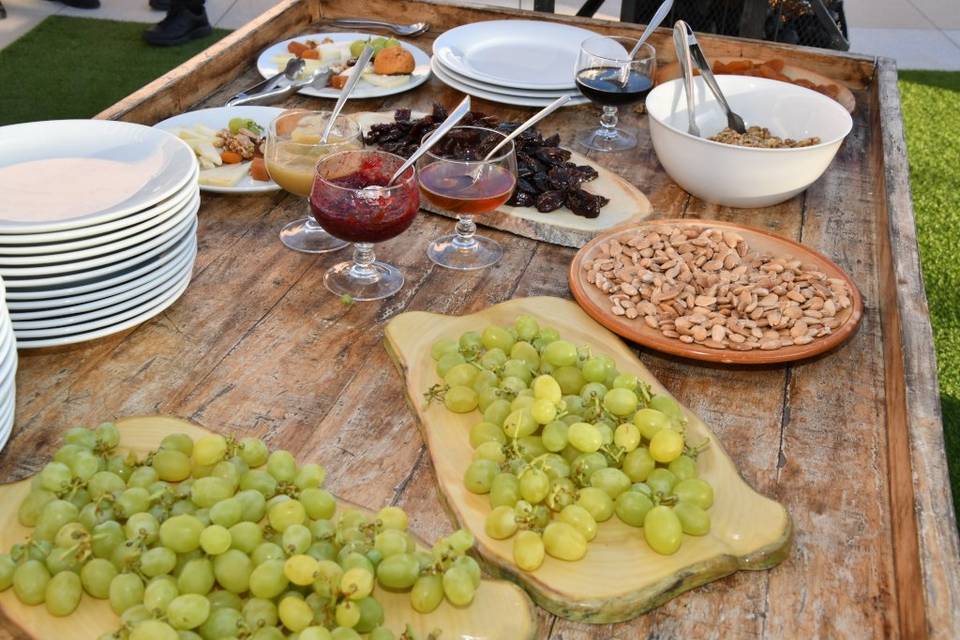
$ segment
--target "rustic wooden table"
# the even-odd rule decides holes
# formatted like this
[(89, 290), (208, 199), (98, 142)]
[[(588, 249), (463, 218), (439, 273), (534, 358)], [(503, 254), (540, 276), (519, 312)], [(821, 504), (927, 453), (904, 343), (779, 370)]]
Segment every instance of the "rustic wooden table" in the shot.
[[(672, 393), (710, 424), (752, 486), (786, 505), (795, 521), (795, 547), (786, 562), (769, 572), (743, 572), (684, 594), (654, 612), (620, 625), (590, 626), (542, 615), (541, 634), (553, 638), (609, 638), (960, 637), (960, 559), (945, 462), (931, 334), (919, 268), (896, 81), (893, 62), (740, 40), (703, 37), (707, 54), (782, 57), (851, 85), (857, 97), (854, 129), (827, 174), (802, 195), (780, 206), (757, 210), (733, 210), (706, 204), (686, 194), (665, 175), (654, 156), (644, 117), (632, 112), (623, 119), (639, 130), (640, 146), (622, 157), (598, 159), (644, 190), (658, 212), (670, 217), (715, 218), (759, 226), (810, 245), (838, 262), (857, 282), (867, 303), (863, 324), (851, 341), (827, 357), (791, 366), (760, 369), (713, 368), (641, 352), (644, 361)], [(503, 261), (492, 269), (464, 274), (435, 267), (425, 256), (426, 241), (451, 229), (451, 220), (424, 213), (406, 234), (377, 248), (380, 254), (404, 270), (408, 282), (399, 294), (381, 303), (343, 304), (322, 287), (323, 270), (347, 255), (313, 256), (289, 252), (276, 238), (280, 227), (303, 213), (303, 201), (281, 193), (247, 197), (204, 195), (199, 228), (200, 249), (192, 285), (180, 301), (154, 320), (115, 336), (57, 351), (21, 352), (15, 433), (0, 458), (1, 477), (11, 481), (35, 472), (47, 460), (63, 430), (126, 415), (162, 413), (183, 416), (218, 431), (260, 435), (328, 468), (330, 489), (370, 508), (393, 502), (410, 511), (415, 531), (430, 540), (452, 529), (438, 499), (431, 465), (403, 397), (402, 383), (381, 344), (383, 324), (396, 314), (413, 308), (460, 315), (512, 297), (543, 294), (569, 296), (565, 271), (574, 251), (490, 230), (506, 250)], [(256, 79), (255, 55), (273, 41), (314, 30), (328, 18), (362, 13), (397, 22), (428, 20), (434, 28), (415, 42), (426, 50), (437, 33), (465, 22), (508, 17), (533, 17), (530, 13), (412, 1), (287, 0), (254, 22), (100, 115), (149, 124), (189, 109), (218, 104)], [(436, 100), (452, 106), (459, 96), (435, 79), (411, 93), (349, 105), (351, 109), (425, 108)], [(596, 117), (591, 106), (562, 110), (543, 126), (568, 138), (572, 129)], [(637, 34), (636, 26), (553, 16), (538, 17), (581, 24), (600, 32)], [(479, 108), (511, 119), (530, 112), (476, 101)], [(668, 31), (653, 38), (664, 64), (673, 58)], [(327, 102), (297, 97), (289, 105), (330, 106)], [(21, 637), (23, 633), (7, 624), (0, 637)]]

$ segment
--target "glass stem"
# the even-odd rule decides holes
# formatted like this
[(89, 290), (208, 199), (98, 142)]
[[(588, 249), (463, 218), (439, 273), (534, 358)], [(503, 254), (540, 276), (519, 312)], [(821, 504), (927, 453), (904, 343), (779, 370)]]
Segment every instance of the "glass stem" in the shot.
[(618, 122), (618, 108), (615, 106), (604, 106), (600, 121), (603, 128), (603, 132), (601, 135), (606, 138), (612, 138), (616, 136), (616, 129)]
[(306, 210), (305, 223), (304, 225), (306, 232), (314, 232), (323, 231), (323, 228), (318, 224), (313, 216), (312, 210), (308, 199)]
[(453, 243), (456, 248), (460, 250), (471, 251), (476, 249), (478, 243), (475, 237), (476, 229), (476, 225), (471, 215), (462, 215), (458, 217), (458, 222), (456, 226), (456, 234), (453, 239)]
[(351, 267), (351, 275), (356, 278), (371, 281), (376, 280), (378, 276), (377, 270), (373, 265), (376, 259), (372, 243), (354, 243), (353, 265)]

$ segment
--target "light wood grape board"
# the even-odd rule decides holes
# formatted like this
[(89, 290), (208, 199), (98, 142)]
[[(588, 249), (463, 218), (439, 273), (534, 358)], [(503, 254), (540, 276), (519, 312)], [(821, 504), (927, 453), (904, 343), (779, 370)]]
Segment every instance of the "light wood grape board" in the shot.
[[(640, 221), (649, 216), (652, 210), (649, 200), (641, 190), (615, 173), (577, 152), (571, 151), (571, 161), (579, 165), (589, 165), (599, 173), (596, 179), (585, 184), (586, 191), (608, 197), (610, 202), (601, 208), (599, 217), (592, 219), (577, 215), (565, 207), (549, 213), (541, 213), (533, 207), (514, 207), (505, 205), (493, 212), (474, 216), (477, 224), (501, 230), (548, 243), (571, 247), (580, 247), (599, 233), (622, 224)], [(352, 114), (360, 124), (365, 135), (373, 124), (394, 122), (394, 112), (363, 112)], [(457, 217), (433, 206), (421, 198), (421, 208), (451, 218)], [(553, 133), (547, 123), (540, 128), (546, 137)], [(424, 112), (413, 112), (411, 118), (423, 117)]]
[(530, 314), (543, 326), (554, 326), (564, 338), (612, 356), (621, 372), (634, 373), (657, 393), (668, 393), (620, 339), (590, 318), (574, 302), (550, 297), (512, 299), (471, 315), (452, 317), (418, 311), (399, 314), (385, 328), (386, 348), (405, 377), (407, 397), (417, 414), (432, 460), (440, 491), (455, 519), (477, 536), (479, 553), (490, 571), (520, 583), (540, 606), (561, 617), (598, 624), (627, 620), (649, 610), (683, 592), (742, 569), (766, 569), (780, 563), (788, 554), (792, 533), (792, 522), (784, 506), (755, 492), (742, 478), (718, 440), (703, 422), (686, 409), (688, 442), (697, 443), (709, 439), (709, 447), (698, 459), (699, 474), (715, 488), (715, 502), (709, 511), (712, 522), (711, 531), (704, 537), (685, 536), (680, 550), (670, 557), (657, 554), (646, 545), (641, 530), (622, 523), (616, 516), (599, 526), (597, 537), (589, 543), (586, 557), (573, 563), (548, 557), (540, 568), (530, 573), (519, 570), (512, 561), (512, 540), (495, 540), (484, 534), (484, 521), (490, 510), (488, 496), (471, 494), (461, 480), (473, 454), (468, 439), (468, 428), (482, 419), (479, 413), (453, 414), (437, 401), (425, 407), (423, 392), (439, 381), (430, 352), (431, 343), (442, 337), (455, 339), (468, 330), (481, 330), (489, 324), (509, 325), (520, 314)]
[[(522, 590), (508, 582), (497, 580), (484, 580), (477, 591), (474, 602), (467, 608), (457, 608), (444, 601), (433, 613), (423, 615), (416, 612), (409, 606), (409, 594), (388, 592), (377, 587), (374, 594), (385, 610), (385, 624), (398, 636), (408, 622), (421, 637), (436, 629), (442, 630), (441, 638), (459, 638), (463, 640), (516, 640), (536, 637), (537, 623), (532, 604)], [(27, 636), (41, 640), (93, 640), (102, 634), (117, 629), (121, 621), (110, 608), (108, 601), (95, 599), (85, 594), (78, 609), (68, 617), (58, 618), (49, 614), (44, 605), (30, 606), (20, 604), (11, 588), (0, 594), (0, 611)], [(156, 449), (164, 436), (173, 433), (186, 433), (195, 439), (210, 432), (194, 424), (172, 417), (153, 416), (127, 418), (117, 421), (121, 436), (120, 448), (132, 450), (141, 455)], [(0, 549), (7, 551), (12, 544), (25, 540), (31, 530), (18, 524), (16, 513), (20, 503), (30, 488), (30, 479), (0, 487), (0, 517), (5, 524), (0, 533)], [(338, 507), (367, 510), (341, 499)], [(425, 542), (418, 540), (421, 547), (427, 547)]]

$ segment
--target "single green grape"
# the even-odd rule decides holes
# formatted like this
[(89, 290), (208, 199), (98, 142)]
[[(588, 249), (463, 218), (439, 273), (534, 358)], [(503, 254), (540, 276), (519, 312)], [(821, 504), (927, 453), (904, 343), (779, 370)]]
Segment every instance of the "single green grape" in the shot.
[(640, 447), (624, 455), (621, 470), (629, 477), (632, 482), (644, 482), (655, 468), (656, 463), (646, 447)]
[(277, 597), (289, 587), (289, 581), (285, 569), (285, 560), (268, 560), (255, 567), (250, 574), (248, 579), (250, 591), (255, 597), (269, 599)]
[(545, 361), (556, 367), (574, 366), (578, 360), (578, 353), (574, 344), (564, 340), (554, 340), (545, 346), (542, 351), (542, 356)]
[[(436, 361), (448, 353), (457, 353), (459, 348), (457, 341), (450, 338), (440, 338), (431, 344), (431, 357)], [(364, 42), (357, 40), (354, 44)], [(362, 50), (362, 44), (360, 48)]]
[(591, 357), (584, 362), (582, 368), (582, 372), (585, 380), (589, 382), (602, 382), (606, 379), (607, 373), (607, 365), (604, 359), (596, 357)]
[(559, 385), (564, 396), (576, 395), (578, 398), (582, 388), (586, 382), (580, 369), (574, 366), (562, 366), (555, 369), (551, 374)]
[(290, 596), (287, 596), (281, 600), (278, 606), (278, 616), (280, 620), (286, 628), (294, 632), (298, 632), (308, 627), (312, 623), (314, 616), (312, 609), (302, 599)]
[(591, 424), (583, 422), (578, 422), (569, 426), (567, 433), (567, 437), (571, 445), (580, 451), (587, 453), (591, 453), (599, 450), (602, 445), (602, 436), (595, 426)]
[(141, 571), (146, 577), (150, 578), (172, 572), (176, 566), (177, 560), (177, 554), (168, 548), (159, 546), (143, 552), (140, 556), (140, 567)]
[(461, 352), (468, 353), (475, 353), (482, 350), (482, 337), (480, 333), (476, 331), (467, 331), (461, 335), (458, 341), (458, 347)]
[[(513, 377), (523, 381), (525, 389), (533, 381), (533, 371), (532, 366), (529, 361), (522, 359), (515, 359), (511, 358), (505, 362), (502, 368), (502, 377)], [(515, 350), (517, 345), (513, 346)]]
[(436, 372), (442, 379), (450, 369), (466, 362), (465, 358), (458, 352), (451, 352), (443, 355), (436, 363)]
[(707, 534), (710, 529), (710, 516), (705, 510), (695, 504), (679, 501), (673, 507), (674, 512), (680, 522), (683, 533), (690, 535), (701, 536)]
[(53, 576), (47, 583), (45, 589), (45, 604), (48, 612), (52, 615), (59, 617), (67, 616), (75, 610), (79, 604), (83, 591), (80, 577), (74, 571), (63, 571)]
[(505, 505), (511, 507), (520, 499), (520, 493), (519, 480), (513, 473), (501, 472), (494, 477), (489, 494), (490, 504), (492, 508)]
[(537, 570), (542, 564), (545, 556), (545, 547), (541, 536), (536, 532), (529, 530), (520, 531), (514, 538), (513, 547), (513, 556), (515, 564), (521, 569), (528, 572)]
[(672, 487), (672, 491), (679, 501), (695, 505), (704, 510), (708, 509), (713, 505), (714, 499), (714, 492), (712, 486), (704, 480), (699, 478), (688, 478), (678, 482)]
[(580, 560), (587, 552), (587, 540), (576, 527), (564, 521), (554, 521), (547, 525), (543, 532), (543, 543), (546, 553), (561, 560), (572, 561)]
[(290, 452), (283, 450), (275, 450), (269, 456), (267, 462), (267, 471), (277, 480), (281, 482), (293, 482), (296, 476), (297, 469), (295, 460)]
[(467, 363), (463, 363), (453, 367), (444, 375), (443, 380), (445, 384), (451, 387), (458, 386), (471, 386), (477, 375), (479, 370), (473, 364)]
[(503, 505), (493, 508), (486, 518), (485, 523), (485, 531), (488, 536), (495, 539), (505, 539), (510, 537), (517, 531), (518, 527), (516, 520), (515, 510), (513, 506)]
[(655, 468), (648, 476), (645, 481), (653, 490), (664, 495), (670, 494), (673, 490), (678, 481), (675, 475), (666, 468)]
[(634, 414), (633, 421), (640, 431), (642, 436), (648, 440), (652, 439), (657, 432), (670, 427), (670, 418), (662, 412), (652, 408), (644, 408), (639, 410)]
[(170, 517), (160, 525), (159, 538), (162, 545), (180, 554), (190, 552), (199, 547), (200, 541), (200, 535), (204, 527), (201, 521), (192, 515), (180, 515)]
[(192, 455), (193, 445), (193, 439), (185, 433), (174, 433), (163, 437), (159, 448), (163, 450), (175, 450), (180, 451), (188, 456)]
[(253, 469), (244, 474), (240, 477), (239, 488), (241, 492), (246, 491), (254, 490), (258, 492), (266, 499), (272, 498), (276, 493), (278, 486), (278, 481), (269, 473), (265, 470)]
[(639, 387), (639, 380), (637, 376), (632, 374), (619, 374), (614, 378), (612, 387), (617, 388), (622, 388), (634, 391)]
[(603, 396), (603, 404), (605, 409), (611, 413), (621, 418), (631, 415), (636, 411), (638, 404), (638, 399), (635, 393), (629, 389), (623, 388), (612, 388)]
[(278, 619), (277, 606), (270, 600), (254, 597), (250, 597), (244, 602), (241, 611), (244, 617), (245, 622), (249, 628), (268, 627), (276, 626)]
[(236, 594), (242, 593), (248, 590), (253, 569), (252, 562), (247, 554), (237, 549), (231, 549), (226, 552), (214, 558), (213, 563), (214, 573), (217, 583), (226, 590)]
[(284, 564), (284, 573), (291, 583), (300, 586), (307, 586), (313, 583), (317, 576), (318, 561), (309, 555), (303, 554), (297, 554), (289, 557)]
[(507, 330), (501, 327), (490, 325), (483, 330), (482, 335), (482, 344), (487, 349), (499, 348), (506, 353), (510, 351), (515, 341), (514, 336)]
[(597, 523), (589, 511), (577, 504), (569, 504), (561, 510), (558, 517), (560, 521), (566, 522), (578, 530), (587, 541), (593, 540), (597, 533)]
[(471, 387), (465, 386), (453, 386), (448, 389), (444, 395), (444, 403), (447, 409), (455, 413), (468, 413), (476, 409), (478, 405), (478, 394)]
[(631, 480), (624, 472), (617, 468), (607, 467), (595, 471), (590, 477), (591, 486), (602, 490), (608, 494), (611, 499), (615, 499), (621, 494), (629, 489), (631, 484)]
[(180, 594), (192, 593), (202, 595), (209, 593), (215, 584), (214, 566), (210, 559), (202, 557), (192, 559), (184, 564), (177, 578), (177, 586)]
[(541, 435), (541, 439), (544, 446), (548, 451), (555, 452), (560, 452), (569, 444), (568, 437), (569, 425), (561, 421), (551, 421), (544, 426)]
[(543, 501), (546, 497), (550, 489), (550, 480), (546, 473), (538, 469), (532, 468), (528, 468), (519, 477), (519, 484), (520, 494), (523, 499), (532, 504), (537, 504)]
[(619, 519), (630, 526), (638, 527), (642, 527), (647, 513), (654, 506), (650, 497), (638, 491), (631, 490), (622, 493), (616, 498), (615, 505), (615, 512)]
[(225, 608), (212, 608), (207, 620), (197, 628), (198, 633), (206, 640), (235, 637), (238, 629), (240, 629), (243, 622), (242, 614), (236, 609), (223, 607)]
[(28, 527), (35, 527), (45, 506), (50, 502), (56, 499), (56, 495), (52, 492), (37, 488), (33, 488), (27, 495), (21, 503), (18, 509), (18, 520), (21, 525)]
[(360, 617), (354, 628), (357, 633), (369, 633), (375, 628), (380, 626), (384, 621), (385, 616), (383, 608), (375, 598), (369, 596), (358, 600)]
[[(241, 490), (233, 497), (241, 504), (241, 521), (252, 522), (257, 522), (261, 520), (266, 513), (266, 499), (263, 494), (255, 490)], [(214, 521), (215, 510), (211, 510), (211, 519)], [(229, 529), (232, 525), (228, 525), (224, 523), (218, 522)]]
[(680, 547), (682, 540), (682, 525), (674, 510), (667, 506), (659, 505), (649, 510), (645, 516), (643, 529), (646, 542), (654, 551), (662, 555), (669, 555), (675, 553)]
[(523, 314), (516, 317), (513, 326), (519, 339), (530, 343), (536, 337), (540, 331), (539, 323), (531, 316)]
[(467, 468), (464, 475), (464, 483), (467, 489), (473, 493), (478, 494), (486, 494), (490, 491), (494, 477), (499, 473), (499, 465), (492, 461), (488, 460), (474, 460)]
[(195, 629), (204, 623), (211, 613), (210, 601), (206, 597), (196, 594), (185, 594), (176, 597), (169, 604), (166, 610), (167, 621), (176, 629), (181, 630)]
[(609, 494), (603, 490), (592, 487), (584, 487), (579, 492), (576, 504), (587, 510), (597, 523), (604, 522), (614, 515), (615, 505)]
[(210, 603), (211, 612), (223, 608), (227, 608), (239, 611), (243, 608), (243, 601), (237, 594), (224, 590), (218, 590), (211, 593), (206, 596)]
[(269, 523), (274, 530), (281, 532), (291, 525), (304, 523), (306, 519), (306, 512), (304, 507), (299, 501), (291, 499), (274, 505), (269, 510), (268, 515)]
[(461, 607), (467, 606), (472, 602), (476, 589), (474, 582), (468, 570), (462, 567), (452, 566), (445, 571), (442, 578), (442, 583), (445, 597), (454, 605)]
[(669, 463), (667, 468), (680, 480), (684, 480), (697, 477), (698, 473), (695, 460), (689, 456), (685, 455), (681, 455)]
[(225, 455), (227, 448), (227, 440), (222, 435), (216, 434), (210, 434), (201, 437), (196, 440), (193, 447), (192, 458), (195, 463), (202, 465), (213, 465), (220, 461)]
[(349, 600), (343, 600), (335, 607), (335, 621), (338, 626), (350, 629), (356, 626), (360, 619), (360, 610), (359, 606), (356, 602)]
[(618, 425), (614, 433), (614, 443), (628, 453), (637, 449), (641, 441), (641, 435), (638, 427), (632, 423), (628, 422)]
[(142, 603), (145, 589), (143, 582), (136, 574), (128, 573), (122, 573), (115, 576), (110, 584), (108, 597), (111, 607), (116, 614), (120, 615), (128, 608)]
[(118, 573), (114, 565), (108, 560), (101, 558), (92, 558), (85, 563), (81, 569), (80, 577), (82, 585), (85, 591), (94, 598), (105, 599), (109, 596), (109, 586), (111, 581)]
[(181, 451), (176, 449), (161, 449), (153, 456), (153, 467), (161, 480), (169, 482), (179, 482), (188, 478), (191, 474), (192, 469), (191, 464), (191, 459), (188, 455)]
[(170, 576), (161, 576), (150, 581), (145, 588), (143, 598), (143, 605), (149, 612), (153, 612), (157, 611), (161, 612), (165, 611), (169, 605), (180, 593), (175, 580)]
[(411, 606), (418, 612), (426, 614), (435, 610), (443, 600), (444, 594), (442, 580), (441, 576), (429, 574), (419, 575), (412, 588), (410, 594), (410, 598)]
[(383, 559), (376, 569), (376, 576), (381, 585), (390, 589), (407, 589), (413, 586), (420, 573), (420, 564), (414, 555), (410, 553), (401, 553)]
[(655, 433), (649, 444), (649, 451), (652, 457), (658, 462), (666, 464), (675, 460), (683, 453), (684, 441), (683, 435), (672, 429), (663, 429)]
[(167, 623), (157, 620), (148, 619), (140, 622), (135, 625), (129, 636), (129, 640), (179, 640), (179, 634)]

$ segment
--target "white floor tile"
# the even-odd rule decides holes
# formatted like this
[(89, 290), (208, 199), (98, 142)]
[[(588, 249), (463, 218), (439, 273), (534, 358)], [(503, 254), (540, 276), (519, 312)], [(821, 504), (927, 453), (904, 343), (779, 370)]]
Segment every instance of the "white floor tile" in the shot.
[(944, 30), (951, 29), (960, 29), (960, 4), (955, 0), (909, 0), (913, 5), (932, 22), (939, 28)]
[[(844, 11), (849, 28), (898, 28), (905, 29), (926, 28), (933, 29), (937, 27), (909, 0), (844, 0)], [(958, 0), (931, 0), (932, 2), (947, 5)]]
[(236, 0), (232, 5), (220, 18), (217, 23), (218, 27), (229, 29), (237, 29), (260, 15), (271, 7), (276, 4), (276, 0)]
[(955, 30), (944, 30), (945, 35), (949, 38), (956, 44), (960, 47), (960, 29)]
[(935, 30), (903, 29), (866, 29), (850, 27), (851, 51), (894, 58), (899, 69), (925, 69), (960, 70), (960, 45), (947, 37), (944, 33)]

